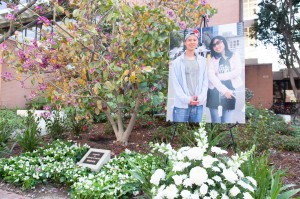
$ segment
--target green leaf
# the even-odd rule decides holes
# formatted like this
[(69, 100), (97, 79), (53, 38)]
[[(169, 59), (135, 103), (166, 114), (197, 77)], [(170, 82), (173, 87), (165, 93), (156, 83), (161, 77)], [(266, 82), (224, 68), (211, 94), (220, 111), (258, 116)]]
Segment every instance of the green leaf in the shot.
[(277, 199), (288, 199), (299, 192), (300, 192), (300, 189), (292, 189), (294, 190), (290, 190), (278, 195)]
[(79, 16), (79, 10), (77, 9), (75, 9), (72, 14), (73, 14), (73, 18), (74, 16), (75, 18)]

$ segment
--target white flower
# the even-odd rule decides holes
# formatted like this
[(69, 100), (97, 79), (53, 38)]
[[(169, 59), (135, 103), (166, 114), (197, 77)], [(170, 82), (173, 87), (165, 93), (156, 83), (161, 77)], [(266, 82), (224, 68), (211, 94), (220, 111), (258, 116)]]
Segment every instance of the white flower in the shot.
[(226, 166), (222, 163), (220, 162), (218, 165), (218, 167), (224, 170), (225, 168), (226, 170)]
[(246, 177), (256, 188), (257, 184), (256, 180), (249, 176)]
[(241, 177), (245, 177), (244, 176), (243, 172), (239, 169), (237, 171), (237, 175)]
[(161, 179), (164, 179), (166, 174), (165, 174), (164, 170), (160, 169), (157, 169), (151, 177), (150, 183), (154, 184), (154, 185), (158, 186)]
[(220, 172), (221, 171), (219, 167), (214, 166), (213, 168), (212, 166), (212, 170), (216, 172)]
[(187, 190), (185, 190), (181, 191), (181, 194), (180, 194), (182, 197), (182, 199), (190, 199), (191, 197), (191, 192)]
[(202, 184), (200, 188), (200, 195), (203, 196), (206, 194), (207, 194), (208, 188), (209, 187), (205, 184)]
[(247, 193), (243, 193), (244, 199), (253, 199), (253, 198), (250, 193), (246, 192)]
[(226, 180), (232, 183), (234, 183), (238, 180), (238, 176), (230, 169), (224, 169), (223, 172), (224, 173), (222, 173)]
[(178, 195), (178, 191), (177, 187), (173, 184), (172, 184), (167, 187), (166, 188), (164, 191), (164, 195), (169, 199), (173, 199), (177, 197)]
[(156, 196), (154, 198), (158, 199), (162, 199), (164, 197), (164, 193), (165, 185), (162, 185), (158, 190)]
[(172, 177), (174, 181), (175, 184), (177, 185), (181, 185), (183, 180), (188, 177), (186, 176), (188, 175), (176, 175)]
[(184, 155), (182, 153), (178, 152), (176, 156), (176, 159), (180, 161), (184, 159)]
[(239, 180), (237, 184), (238, 184), (242, 187), (249, 190), (249, 191), (254, 192), (254, 188), (250, 185), (241, 180)]
[(213, 180), (209, 179), (208, 178), (207, 182), (209, 185), (214, 186), (215, 186), (215, 184)]
[(187, 157), (188, 157), (189, 160), (201, 160), (203, 156), (204, 152), (203, 148), (199, 147), (194, 147), (190, 149), (187, 151), (182, 153)]
[(189, 178), (190, 177), (192, 183), (197, 185), (199, 186), (203, 184), (203, 183), (207, 181), (208, 177), (208, 175), (205, 169), (204, 169), (200, 167), (195, 167), (190, 170)]
[(176, 172), (177, 171), (182, 171), (186, 168), (192, 164), (190, 162), (186, 162), (178, 161), (180, 162), (175, 162), (173, 167), (172, 170), (172, 171)]
[(235, 186), (234, 186), (230, 189), (229, 194), (230, 192), (230, 196), (234, 197), (238, 195), (240, 192), (239, 188)]
[(221, 199), (229, 199), (229, 198), (226, 194), (222, 194), (222, 195)]
[(220, 176), (213, 176), (215, 177), (211, 178), (217, 182), (221, 182), (222, 180)]
[(131, 150), (130, 150), (126, 148), (125, 151), (126, 154), (131, 154), (132, 153)]
[(213, 163), (216, 161), (217, 161), (217, 159), (212, 157), (208, 155), (209, 156), (204, 156), (202, 159), (202, 163), (204, 168), (211, 168)]
[(190, 178), (186, 178), (183, 182), (184, 187), (191, 187), (192, 186), (192, 182)]
[(228, 152), (224, 150), (220, 149), (222, 148), (216, 147), (212, 147), (211, 150), (211, 152), (218, 154), (218, 155), (223, 154), (227, 154)]
[(200, 197), (199, 193), (200, 192), (196, 191), (191, 195), (191, 199), (199, 199)]
[(216, 199), (218, 196), (219, 195), (217, 191), (215, 190), (211, 190), (210, 193), (209, 193), (212, 199)]

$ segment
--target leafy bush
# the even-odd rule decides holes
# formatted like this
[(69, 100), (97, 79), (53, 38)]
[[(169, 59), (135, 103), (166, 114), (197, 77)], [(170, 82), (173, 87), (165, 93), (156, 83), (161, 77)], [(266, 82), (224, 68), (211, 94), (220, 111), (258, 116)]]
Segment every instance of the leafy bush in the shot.
[[(199, 124), (184, 123), (176, 123), (172, 125), (170, 123), (166, 126), (159, 126), (155, 131), (152, 137), (152, 141), (162, 143), (160, 142), (169, 143), (175, 141), (177, 146), (194, 146), (196, 145), (195, 136), (194, 132), (198, 130), (199, 126)], [(220, 144), (224, 146), (232, 142), (226, 138), (226, 142), (225, 140), (226, 136), (228, 136), (228, 130), (226, 133), (226, 125), (222, 124), (213, 124), (215, 125), (206, 124), (206, 129), (208, 133), (208, 142), (210, 147), (215, 146)]]
[(62, 115), (64, 114), (57, 111), (53, 111), (51, 112), (45, 112), (42, 116), (43, 119), (45, 120), (47, 131), (54, 140), (63, 138), (63, 133), (65, 132), (66, 126), (66, 116)]
[(14, 146), (15, 145), (9, 146), (8, 147), (8, 142), (12, 137), (14, 132), (20, 129), (23, 129), (24, 127), (23, 119), (19, 116), (17, 115), (15, 110), (11, 110), (8, 109), (4, 110), (0, 110), (0, 157), (1, 157), (5, 154), (6, 154), (10, 153)]
[(264, 109), (257, 109), (253, 106), (248, 104), (246, 111), (247, 122), (244, 126), (243, 124), (241, 129), (238, 130), (241, 132), (236, 132), (235, 135), (238, 146), (242, 149), (249, 149), (255, 144), (257, 148), (257, 152), (265, 151), (275, 146), (275, 147), (280, 145), (274, 143), (278, 143), (278, 139), (282, 139), (278, 135), (294, 135), (292, 128), (289, 127), (289, 124), (285, 123), (283, 119), (272, 112), (268, 110)]
[(41, 96), (36, 98), (35, 98), (26, 102), (26, 108), (30, 110), (32, 109), (35, 110), (42, 110), (44, 106), (48, 104), (49, 102), (47, 98)]
[(78, 108), (70, 107), (69, 107), (65, 109), (65, 113), (67, 114), (68, 122), (68, 124), (70, 128), (75, 134), (76, 136), (80, 136), (81, 133), (85, 131), (87, 131), (87, 127), (89, 123), (88, 119), (84, 116), (81, 115), (84, 115), (84, 110)]
[(161, 142), (168, 143), (172, 142), (176, 140), (176, 144), (180, 146), (195, 145), (195, 141), (194, 132), (197, 127), (196, 126), (196, 125), (185, 123), (175, 123), (175, 124), (167, 126), (161, 126), (156, 129), (152, 137), (153, 141), (156, 142)]
[(92, 114), (93, 122), (96, 123), (102, 123), (107, 122), (107, 119), (105, 114), (103, 111), (101, 112), (97, 115), (97, 114), (93, 112), (90, 114)]
[(273, 142), (274, 149), (275, 148), (280, 150), (284, 150), (291, 151), (300, 152), (300, 137), (296, 137), (284, 135), (275, 135), (272, 142)]
[(254, 194), (254, 198), (260, 199), (267, 198), (278, 198), (287, 199), (296, 194), (300, 189), (294, 189), (288, 191), (285, 189), (293, 187), (293, 185), (289, 185), (283, 186), (281, 180), (285, 173), (284, 171), (280, 170), (275, 171), (270, 165), (268, 159), (269, 156), (265, 154), (261, 154), (260, 156), (251, 155), (249, 159), (241, 166), (241, 171), (246, 175), (252, 176), (256, 180), (257, 184), (257, 189)]
[(26, 113), (28, 114), (26, 118), (25, 116), (25, 131), (18, 134), (17, 134), (16, 138), (16, 142), (21, 146), (23, 150), (32, 152), (33, 151), (38, 148), (39, 145), (41, 140), (40, 139), (40, 130), (38, 126), (39, 120), (38, 118), (36, 122), (33, 114), (30, 110)]
[(7, 109), (3, 110), (4, 109), (0, 110), (0, 131), (2, 130), (9, 134), (18, 129), (22, 129), (25, 127), (24, 122), (22, 117), (17, 115), (16, 112), (16, 110)]

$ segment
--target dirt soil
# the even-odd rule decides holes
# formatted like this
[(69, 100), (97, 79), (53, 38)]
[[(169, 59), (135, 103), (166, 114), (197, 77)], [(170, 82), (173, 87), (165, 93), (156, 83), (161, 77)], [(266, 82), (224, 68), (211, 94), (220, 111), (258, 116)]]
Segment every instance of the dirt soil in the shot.
[[(112, 156), (116, 156), (126, 149), (146, 153), (150, 150), (148, 143), (153, 141), (153, 135), (156, 129), (152, 124), (136, 127), (133, 131), (131, 135), (127, 146), (123, 146), (115, 142), (115, 137), (113, 133), (108, 134), (104, 133), (105, 129), (105, 124), (94, 124), (89, 128), (87, 132), (78, 137), (70, 133), (66, 135), (65, 140), (73, 140), (79, 143), (84, 144), (88, 144), (92, 148), (97, 148), (111, 150), (112, 152)], [(284, 169), (286, 170), (287, 176), (283, 178), (283, 184), (295, 184), (297, 188), (300, 188), (300, 152), (282, 151), (272, 151), (270, 158), (270, 162), (275, 168)], [(62, 198), (69, 198), (68, 191), (67, 187), (61, 187), (61, 185), (48, 185), (37, 187), (37, 189), (24, 192), (21, 191), (21, 189), (5, 183), (0, 181), (0, 189), (9, 190), (22, 195), (25, 195), (31, 198), (43, 198), (42, 196), (53, 193), (59, 192), (59, 196), (65, 196)], [(17, 146), (14, 152), (16, 154), (20, 153), (20, 148)], [(49, 137), (45, 136), (44, 139), (46, 142), (51, 140)], [(175, 144), (176, 142), (176, 135), (172, 143)]]

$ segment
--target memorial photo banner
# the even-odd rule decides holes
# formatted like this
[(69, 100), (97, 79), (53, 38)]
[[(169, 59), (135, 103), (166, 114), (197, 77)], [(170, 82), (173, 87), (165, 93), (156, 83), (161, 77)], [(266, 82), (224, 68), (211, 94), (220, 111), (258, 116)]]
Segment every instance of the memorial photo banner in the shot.
[(245, 71), (243, 23), (235, 23), (216, 26), (184, 30), (176, 32), (172, 32), (170, 36), (170, 56), (167, 109), (167, 121), (176, 122), (188, 122), (197, 123), (201, 122), (204, 116), (207, 123), (245, 123)]

